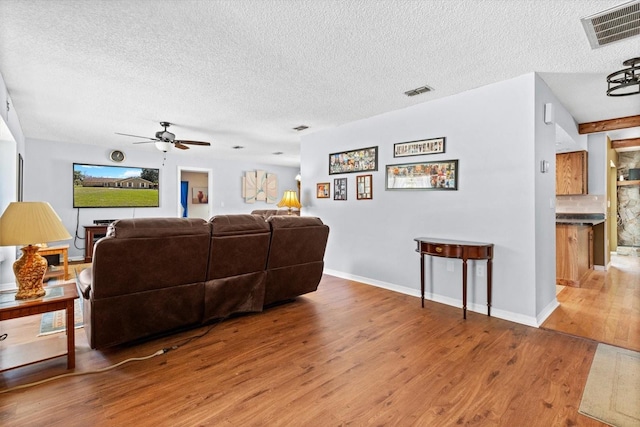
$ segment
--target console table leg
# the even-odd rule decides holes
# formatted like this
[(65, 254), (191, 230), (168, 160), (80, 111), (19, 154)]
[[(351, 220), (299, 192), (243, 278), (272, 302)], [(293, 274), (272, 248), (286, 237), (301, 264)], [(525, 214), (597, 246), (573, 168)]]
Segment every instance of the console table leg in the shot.
[(490, 312), (491, 308), (492, 296), (492, 260), (488, 258), (487, 263), (487, 298), (488, 314), (489, 318), (491, 316)]
[(424, 308), (424, 300), (425, 286), (425, 282), (424, 275), (425, 277), (424, 266), (424, 254), (420, 254), (420, 260), (421, 280), (421, 300), (422, 308)]
[(467, 301), (467, 259), (463, 257), (463, 318), (466, 319)]

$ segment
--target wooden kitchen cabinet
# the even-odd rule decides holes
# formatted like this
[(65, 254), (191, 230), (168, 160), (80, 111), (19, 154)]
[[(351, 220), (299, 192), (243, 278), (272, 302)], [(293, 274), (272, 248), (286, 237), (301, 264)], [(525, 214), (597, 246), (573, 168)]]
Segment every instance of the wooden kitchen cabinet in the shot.
[(556, 154), (556, 195), (567, 195), (588, 194), (587, 182), (588, 180), (588, 151), (578, 151), (576, 152), (562, 153)]
[(561, 285), (579, 287), (587, 274), (593, 267), (593, 235), (592, 226), (588, 225), (568, 224), (556, 224), (556, 283)]

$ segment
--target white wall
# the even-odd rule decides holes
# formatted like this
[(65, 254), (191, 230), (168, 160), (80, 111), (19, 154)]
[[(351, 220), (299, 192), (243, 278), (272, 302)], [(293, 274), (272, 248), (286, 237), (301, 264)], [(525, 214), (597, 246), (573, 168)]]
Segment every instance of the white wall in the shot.
[[(9, 204), (17, 200), (17, 160), (18, 154), (24, 154), (24, 138), (17, 115), (3, 79), (0, 74), (0, 190), (0, 216)], [(12, 265), (16, 258), (16, 247), (0, 247), (0, 284), (15, 282)], [(10, 107), (7, 112), (7, 102)]]
[[(541, 82), (531, 73), (517, 78), (344, 125), (338, 128), (304, 136), (301, 144), (302, 196), (307, 215), (318, 215), (331, 229), (325, 260), (328, 273), (418, 296), (420, 287), (419, 255), (415, 251), (414, 237), (426, 236), (495, 243), (492, 315), (532, 325), (538, 325), (539, 306), (549, 306), (555, 299), (555, 264), (555, 244), (552, 231), (556, 218), (549, 204), (555, 197), (554, 168), (542, 178), (539, 173), (539, 159), (547, 159), (555, 167), (553, 134), (552, 130), (539, 141), (535, 137), (540, 106), (534, 88)], [(459, 159), (459, 191), (385, 191), (385, 165), (390, 164), (449, 159)], [(355, 200), (355, 174), (328, 175), (328, 153), (377, 145), (379, 149), (379, 170), (373, 173), (373, 200)], [(434, 258), (433, 262), (433, 284), (427, 288), (428, 298), (461, 306), (461, 261), (455, 261), (455, 272), (447, 271), (445, 258)], [(393, 143), (446, 136), (446, 152), (442, 154), (393, 159)], [(333, 180), (345, 176), (348, 180), (348, 201), (315, 198), (315, 183), (331, 181), (333, 197)], [(486, 277), (476, 277), (471, 267), (469, 278), (469, 308), (486, 314)], [(537, 229), (541, 229), (546, 237), (536, 238)], [(536, 207), (540, 200), (545, 200), (543, 209)], [(545, 292), (536, 292), (539, 286), (545, 288)]]
[[(276, 205), (258, 201), (254, 204), (246, 204), (241, 196), (241, 177), (245, 171), (260, 169), (278, 174), (280, 197), (286, 188), (296, 185), (295, 177), (299, 169), (295, 168), (209, 158), (204, 150), (195, 148), (184, 152), (174, 150), (168, 153), (163, 167), (163, 153), (153, 149), (132, 149), (126, 151), (126, 160), (120, 164), (126, 166), (160, 168), (160, 208), (140, 208), (74, 209), (72, 201), (72, 163), (114, 164), (107, 158), (111, 150), (105, 147), (89, 145), (36, 140), (28, 139), (26, 143), (25, 164), (25, 182), (24, 193), (25, 201), (48, 201), (60, 217), (72, 236), (77, 232), (78, 238), (84, 238), (83, 225), (92, 225), (94, 219), (116, 219), (136, 217), (176, 217), (179, 202), (178, 167), (211, 168), (213, 172), (213, 187), (209, 189), (209, 196), (213, 202), (213, 215), (239, 213), (248, 213), (255, 209), (273, 209)], [(81, 257), (84, 253), (84, 240), (78, 239), (66, 242), (70, 244), (69, 257)]]
[(588, 134), (588, 193), (598, 195), (607, 195), (607, 177), (609, 169), (609, 165), (607, 162), (607, 135), (603, 133)]
[[(534, 208), (536, 213), (535, 226), (535, 256), (536, 264), (535, 269), (536, 279), (535, 298), (537, 323), (541, 324), (544, 320), (558, 305), (555, 295), (556, 268), (555, 247), (556, 236), (555, 231), (556, 197), (555, 192), (556, 148), (555, 144), (556, 138), (557, 124), (579, 145), (586, 143), (586, 138), (578, 134), (578, 126), (573, 118), (555, 96), (547, 85), (539, 76), (535, 74), (535, 97), (534, 110), (530, 112), (534, 116), (533, 125), (533, 130), (535, 137), (535, 162), (533, 163), (535, 180), (535, 191)], [(544, 123), (544, 108), (549, 102), (552, 106), (554, 112), (552, 123)], [(540, 163), (543, 161), (548, 161), (550, 166), (547, 173), (542, 173)]]

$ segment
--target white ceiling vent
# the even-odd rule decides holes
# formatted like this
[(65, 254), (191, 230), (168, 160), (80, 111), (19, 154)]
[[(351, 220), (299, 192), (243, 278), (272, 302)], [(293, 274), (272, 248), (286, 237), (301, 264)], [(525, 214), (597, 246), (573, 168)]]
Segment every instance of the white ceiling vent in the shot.
[(404, 92), (404, 94), (410, 97), (413, 96), (432, 91), (434, 89), (426, 85), (421, 87)]
[(640, 35), (640, 0), (634, 0), (581, 19), (582, 24), (584, 28), (592, 48), (593, 49), (599, 48), (608, 44), (636, 36)]

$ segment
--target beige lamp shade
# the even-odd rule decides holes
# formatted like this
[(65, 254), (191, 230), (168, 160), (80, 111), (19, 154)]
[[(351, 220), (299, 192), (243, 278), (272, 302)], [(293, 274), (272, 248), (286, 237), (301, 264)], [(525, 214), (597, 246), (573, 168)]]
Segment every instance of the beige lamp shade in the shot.
[(23, 255), (12, 265), (18, 288), (15, 299), (19, 300), (23, 299), (38, 298), (44, 296), (46, 292), (43, 287), (43, 278), (47, 269), (47, 260), (37, 253), (39, 248), (33, 244), (71, 239), (70, 235), (53, 209), (47, 202), (12, 202), (0, 218), (0, 246), (11, 246), (24, 245), (21, 249)]
[(0, 219), (0, 246), (9, 246), (26, 245), (72, 239), (70, 235), (58, 216), (48, 202), (11, 202)]
[(302, 206), (298, 200), (296, 191), (292, 190), (286, 190), (281, 200), (277, 205), (279, 207), (287, 207), (290, 212), (292, 208), (300, 209)]

